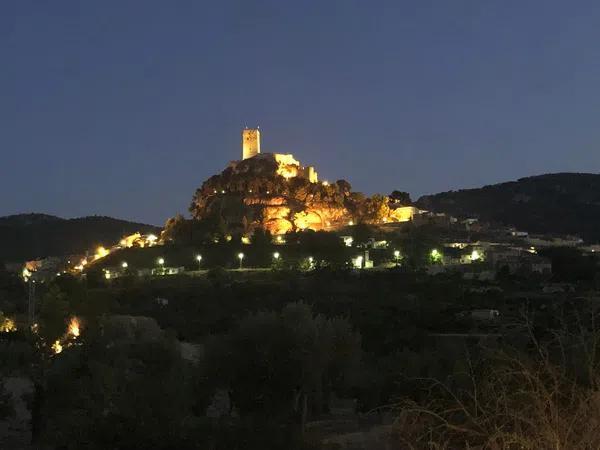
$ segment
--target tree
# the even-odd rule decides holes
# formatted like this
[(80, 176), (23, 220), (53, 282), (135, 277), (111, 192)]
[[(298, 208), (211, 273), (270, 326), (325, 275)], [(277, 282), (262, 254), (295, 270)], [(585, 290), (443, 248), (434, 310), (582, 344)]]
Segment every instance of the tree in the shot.
[(329, 319), (314, 314), (309, 306), (301, 303), (293, 303), (285, 306), (281, 312), (260, 312), (242, 319), (230, 335), (215, 339), (208, 347), (205, 368), (206, 377), (216, 387), (229, 388), (234, 403), (243, 415), (257, 415), (267, 417), (283, 417), (294, 423), (302, 424), (311, 412), (318, 413), (326, 404), (326, 391), (341, 389), (345, 384), (346, 378), (357, 366), (361, 357), (361, 337), (344, 318)]
[(177, 214), (177, 215), (168, 219), (165, 224), (161, 237), (166, 241), (187, 242), (189, 243), (192, 240), (190, 234), (191, 230), (189, 222), (181, 214)]
[(351, 193), (352, 188), (350, 183), (343, 179), (339, 179), (341, 180), (337, 180), (335, 184), (336, 184), (340, 192), (347, 194)]
[(408, 192), (393, 190), (389, 197), (394, 203), (398, 203), (403, 206), (409, 206), (413, 204), (413, 203)]
[(71, 450), (83, 448), (95, 449), (112, 448), (116, 445), (120, 448), (137, 449), (198, 448), (191, 444), (185, 444), (185, 434), (182, 430), (184, 420), (190, 413), (190, 403), (187, 370), (180, 357), (177, 343), (165, 336), (152, 339), (145, 338), (143, 333), (136, 332), (135, 340), (119, 335), (102, 335), (97, 333), (86, 339), (83, 345), (70, 347), (52, 358), (47, 373), (45, 399), (43, 409), (46, 422), (44, 434), (45, 442)]
[(390, 210), (387, 197), (378, 194), (374, 194), (374, 195), (366, 200), (365, 204), (365, 208), (361, 217), (361, 221), (368, 223), (376, 224), (380, 223), (389, 216)]
[(370, 226), (365, 223), (360, 223), (352, 228), (352, 232), (353, 242), (356, 244), (364, 244), (368, 242), (370, 238), (374, 237), (374, 232), (375, 232), (374, 228)]
[(39, 319), (40, 323), (40, 335), (49, 346), (65, 334), (69, 314), (69, 303), (66, 294), (60, 290), (59, 286), (53, 285), (50, 289), (43, 297), (40, 309)]

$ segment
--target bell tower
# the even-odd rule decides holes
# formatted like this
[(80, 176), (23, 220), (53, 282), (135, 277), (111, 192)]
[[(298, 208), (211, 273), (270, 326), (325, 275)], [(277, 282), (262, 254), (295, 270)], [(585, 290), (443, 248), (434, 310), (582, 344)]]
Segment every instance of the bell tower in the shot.
[(245, 128), (242, 133), (242, 148), (243, 150), (242, 159), (246, 159), (255, 156), (260, 153), (260, 132), (258, 128), (255, 129)]

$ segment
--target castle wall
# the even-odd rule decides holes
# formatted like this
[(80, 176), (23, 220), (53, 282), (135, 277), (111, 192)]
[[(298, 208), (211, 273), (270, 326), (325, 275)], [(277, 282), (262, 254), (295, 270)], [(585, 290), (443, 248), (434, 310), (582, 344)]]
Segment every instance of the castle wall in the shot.
[(318, 176), (314, 166), (308, 166), (303, 168), (303, 174), (304, 178), (308, 179), (309, 182), (313, 183), (317, 183), (318, 181)]
[[(292, 154), (271, 153), (261, 154), (264, 157), (272, 157), (278, 165), (278, 169), (277, 173), (287, 179), (295, 177), (300, 177), (306, 179), (312, 183), (318, 183), (318, 177), (314, 166), (302, 167), (299, 161), (294, 158)], [(254, 157), (260, 154), (260, 130), (245, 128), (242, 133), (242, 160)], [(238, 163), (235, 161), (230, 163), (230, 167), (234, 167)]]

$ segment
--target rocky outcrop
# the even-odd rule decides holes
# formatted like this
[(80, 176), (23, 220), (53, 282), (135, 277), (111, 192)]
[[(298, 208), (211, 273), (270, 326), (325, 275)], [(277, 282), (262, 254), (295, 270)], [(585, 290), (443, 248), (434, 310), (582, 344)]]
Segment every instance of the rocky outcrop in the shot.
[(249, 233), (258, 228), (268, 229), (272, 234), (282, 234), (295, 230), (329, 230), (341, 228), (351, 222), (381, 223), (397, 221), (405, 218), (406, 214), (393, 213), (388, 205), (390, 201), (387, 197), (375, 196), (368, 198), (359, 193), (351, 192), (351, 185), (342, 179), (334, 183), (318, 183), (291, 170), (300, 166), (291, 157), (283, 160), (261, 154), (254, 157), (239, 161), (234, 161), (220, 174), (211, 177), (203, 183), (194, 195), (190, 210), (194, 219), (218, 219), (218, 223), (224, 224), (230, 231)]

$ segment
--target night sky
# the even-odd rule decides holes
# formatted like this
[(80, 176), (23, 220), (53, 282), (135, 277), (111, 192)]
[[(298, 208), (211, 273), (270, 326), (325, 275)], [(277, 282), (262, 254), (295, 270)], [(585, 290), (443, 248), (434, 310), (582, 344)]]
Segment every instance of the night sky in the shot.
[(347, 179), (356, 191), (389, 193), (394, 189), (409, 191), (413, 196), (516, 179), (523, 176), (560, 171), (599, 172), (600, 168), (600, 2), (596, 1), (360, 1), (163, 1), (143, 0), (55, 1), (4, 0), (0, 5), (0, 215), (38, 211), (67, 217), (100, 214), (158, 224), (178, 212), (186, 213), (195, 188), (241, 154), (241, 131), (244, 126), (261, 126), (263, 151), (293, 153), (302, 163), (315, 165), (322, 180)]

